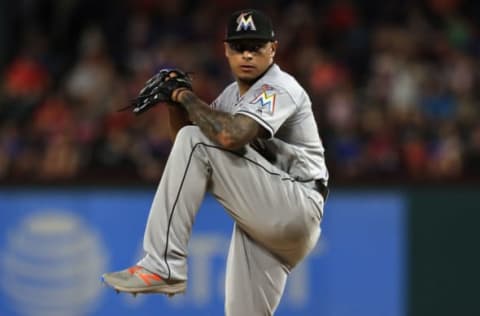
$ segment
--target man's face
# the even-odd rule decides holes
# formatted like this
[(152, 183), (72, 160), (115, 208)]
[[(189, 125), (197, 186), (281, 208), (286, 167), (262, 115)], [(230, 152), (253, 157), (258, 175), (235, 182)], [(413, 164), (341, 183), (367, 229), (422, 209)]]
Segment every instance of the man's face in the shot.
[(273, 63), (273, 59), (276, 50), (277, 42), (270, 42), (262, 40), (237, 40), (225, 43), (225, 53), (233, 73), (236, 78), (247, 83), (253, 81), (257, 78)]

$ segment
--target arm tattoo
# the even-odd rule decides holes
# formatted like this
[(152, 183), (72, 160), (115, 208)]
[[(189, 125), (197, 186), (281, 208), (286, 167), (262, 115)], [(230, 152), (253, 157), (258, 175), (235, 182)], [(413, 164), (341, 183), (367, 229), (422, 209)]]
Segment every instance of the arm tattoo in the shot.
[(205, 134), (209, 138), (219, 144), (229, 144), (234, 147), (241, 147), (251, 141), (257, 135), (259, 128), (258, 124), (252, 119), (245, 115), (234, 116), (229, 113), (216, 111), (211, 108), (194, 94), (190, 92), (186, 92), (181, 94), (181, 103), (187, 110), (191, 119)]

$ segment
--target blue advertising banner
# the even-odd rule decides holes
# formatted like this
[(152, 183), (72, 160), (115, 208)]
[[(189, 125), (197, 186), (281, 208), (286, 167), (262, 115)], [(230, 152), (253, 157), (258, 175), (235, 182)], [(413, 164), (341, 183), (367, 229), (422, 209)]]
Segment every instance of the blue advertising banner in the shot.
[[(189, 277), (187, 293), (170, 299), (159, 295), (140, 295), (135, 298), (125, 294), (118, 295), (101, 284), (100, 277), (102, 273), (122, 269), (132, 265), (142, 256), (143, 232), (154, 190), (99, 189), (79, 190), (0, 190), (0, 315), (50, 316), (54, 315), (141, 315), (223, 315), (225, 263), (233, 222), (211, 196), (207, 196), (198, 214), (190, 244), (189, 261)], [(402, 194), (381, 191), (357, 193), (345, 192), (333, 192), (328, 200), (322, 228), (321, 240), (313, 253), (291, 273), (280, 307), (275, 315), (370, 316), (405, 316), (405, 307), (406, 205)]]

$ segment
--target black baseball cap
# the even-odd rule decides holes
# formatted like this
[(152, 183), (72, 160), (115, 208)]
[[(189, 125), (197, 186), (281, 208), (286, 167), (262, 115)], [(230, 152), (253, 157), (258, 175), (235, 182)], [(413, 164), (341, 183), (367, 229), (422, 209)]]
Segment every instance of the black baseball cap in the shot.
[(230, 17), (228, 21), (225, 40), (226, 42), (244, 39), (257, 39), (261, 40), (272, 41), (276, 38), (270, 18), (260, 11), (253, 9), (244, 9), (246, 10), (235, 11)]

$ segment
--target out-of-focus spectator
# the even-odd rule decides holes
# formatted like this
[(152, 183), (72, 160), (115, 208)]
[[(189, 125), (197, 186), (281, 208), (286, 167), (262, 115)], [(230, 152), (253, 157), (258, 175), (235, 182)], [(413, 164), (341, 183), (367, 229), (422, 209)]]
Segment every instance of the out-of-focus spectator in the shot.
[(56, 134), (48, 139), (39, 165), (39, 170), (40, 178), (44, 180), (59, 180), (70, 179), (78, 175), (80, 163), (80, 157), (78, 149), (75, 145), (72, 135), (67, 133), (62, 133), (60, 134)]
[(108, 109), (109, 99), (112, 94), (116, 93), (115, 89), (115, 73), (111, 59), (107, 53), (102, 33), (96, 28), (86, 30), (82, 37), (80, 47), (79, 58), (66, 79), (66, 90), (68, 97), (77, 103), (83, 113), (93, 117), (99, 117)]
[(31, 113), (47, 92), (52, 79), (47, 67), (43, 62), (45, 52), (47, 43), (43, 35), (39, 32), (30, 31), (25, 34), (25, 38), (19, 52), (7, 66), (2, 82), (0, 85), (2, 98), (0, 100), (0, 121), (12, 121), (20, 123), (28, 119)]

